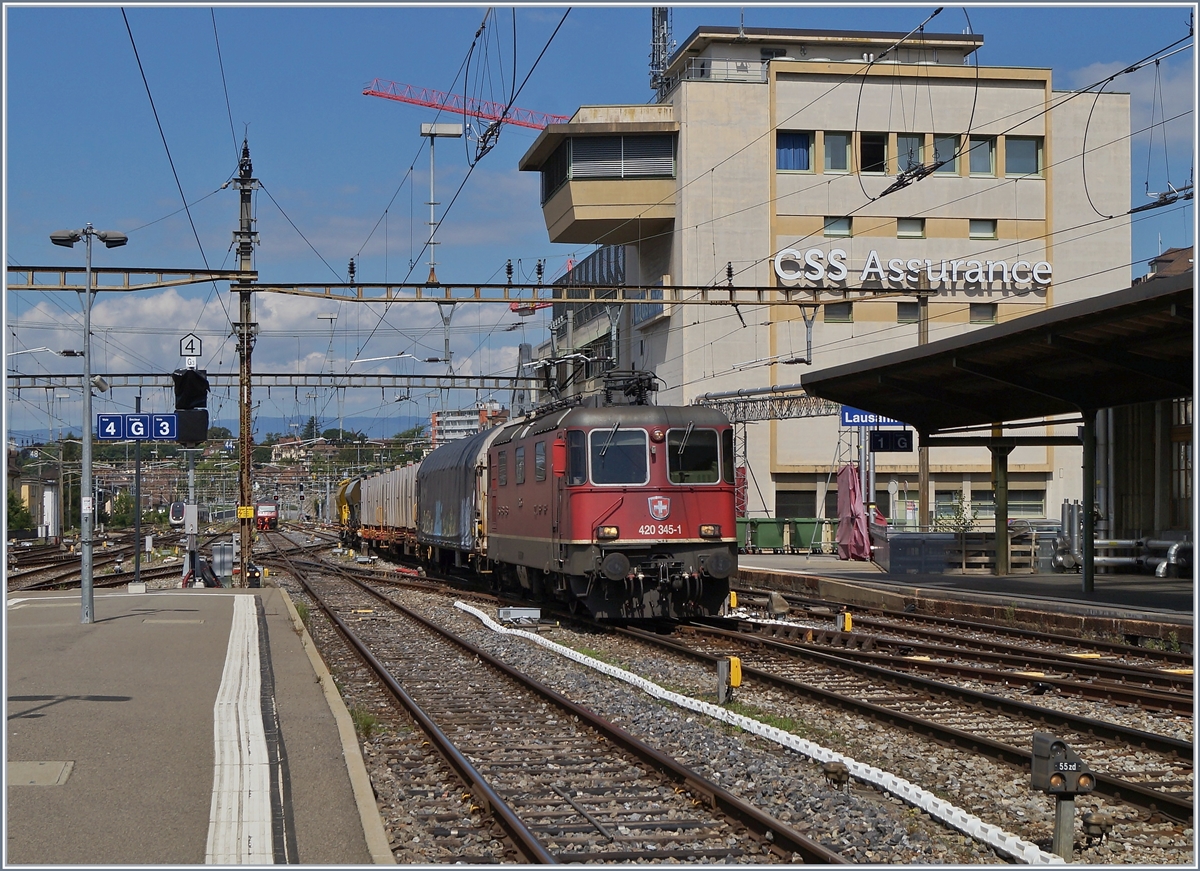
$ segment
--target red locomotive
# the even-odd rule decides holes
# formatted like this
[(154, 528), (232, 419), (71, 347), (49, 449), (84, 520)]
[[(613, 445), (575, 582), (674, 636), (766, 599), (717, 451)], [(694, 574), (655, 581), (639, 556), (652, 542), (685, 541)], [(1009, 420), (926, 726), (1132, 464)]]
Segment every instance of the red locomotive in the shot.
[(359, 481), (357, 512), (350, 505), (345, 513), (358, 518), (358, 536), (372, 544), (415, 556), (446, 571), (469, 569), (491, 578), (493, 588), (520, 591), (533, 600), (552, 599), (583, 608), (598, 619), (684, 618), (718, 613), (727, 596), (737, 556), (732, 427), (720, 412), (697, 406), (678, 407), (578, 405), (537, 414), (441, 447), (418, 464)]
[(260, 501), (255, 504), (255, 513), (256, 529), (262, 531), (278, 529), (278, 503), (273, 501)]

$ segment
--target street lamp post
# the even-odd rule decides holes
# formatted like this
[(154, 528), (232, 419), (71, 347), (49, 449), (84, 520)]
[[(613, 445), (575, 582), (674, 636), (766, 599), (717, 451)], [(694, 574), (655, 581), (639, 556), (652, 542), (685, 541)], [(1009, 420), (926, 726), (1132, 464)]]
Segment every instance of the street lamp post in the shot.
[(81, 623), (89, 624), (94, 622), (93, 571), (93, 540), (94, 502), (92, 492), (92, 435), (91, 402), (92, 377), (91, 369), (90, 314), (94, 293), (91, 266), (92, 238), (97, 237), (109, 248), (121, 247), (127, 243), (127, 235), (114, 231), (96, 231), (89, 222), (83, 229), (58, 231), (49, 235), (53, 244), (69, 248), (82, 239), (85, 243), (85, 289), (82, 293), (84, 314), (82, 475), (81, 490)]

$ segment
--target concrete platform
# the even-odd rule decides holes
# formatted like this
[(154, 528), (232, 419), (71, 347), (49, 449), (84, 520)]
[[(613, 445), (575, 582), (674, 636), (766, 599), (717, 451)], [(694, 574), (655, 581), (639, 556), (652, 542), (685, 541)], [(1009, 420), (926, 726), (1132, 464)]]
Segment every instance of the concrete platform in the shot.
[(178, 590), (141, 593), (97, 591), (94, 624), (81, 625), (79, 593), (11, 594), (6, 609), (6, 867), (11, 864), (114, 865), (295, 863), (314, 864), (386, 864), (392, 859), (348, 714), (286, 595), (276, 587), (251, 590)]
[(1195, 581), (1189, 578), (1159, 578), (1149, 575), (1096, 574), (1093, 591), (1085, 593), (1078, 573), (1005, 575), (1001, 577), (985, 574), (888, 574), (872, 563), (840, 560), (831, 555), (741, 554), (735, 582), (817, 594), (841, 602), (900, 610), (914, 603), (931, 612), (948, 612), (953, 605), (959, 607), (957, 613), (990, 618), (1012, 618), (1058, 628), (1123, 634), (1131, 638), (1155, 637), (1167, 641), (1194, 642)]

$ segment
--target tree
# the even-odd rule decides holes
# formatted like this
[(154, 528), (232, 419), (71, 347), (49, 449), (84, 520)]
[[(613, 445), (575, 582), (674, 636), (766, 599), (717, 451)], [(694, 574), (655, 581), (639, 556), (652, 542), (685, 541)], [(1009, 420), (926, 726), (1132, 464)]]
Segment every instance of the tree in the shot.
[(7, 494), (7, 529), (12, 530), (32, 529), (32, 516), (20, 497), (14, 490), (8, 489)]
[(973, 509), (967, 510), (967, 501), (962, 491), (955, 491), (953, 495), (950, 513), (935, 518), (933, 525), (936, 530), (957, 532), (959, 536), (961, 555), (961, 568), (965, 573), (966, 565), (966, 558), (965, 535), (975, 527), (978, 513)]
[(112, 524), (117, 527), (128, 527), (134, 525), (134, 501), (132, 493), (123, 490), (116, 497), (112, 517)]
[(300, 436), (302, 440), (311, 440), (317, 438), (317, 431), (318, 423), (316, 417), (314, 416), (309, 418), (301, 430)]
[(207, 435), (208, 440), (213, 441), (220, 441), (231, 440), (234, 436), (229, 428), (217, 426), (209, 428)]
[(362, 433), (352, 430), (346, 430), (338, 428), (331, 428), (321, 432), (321, 437), (331, 442), (352, 442), (364, 440), (367, 437)]

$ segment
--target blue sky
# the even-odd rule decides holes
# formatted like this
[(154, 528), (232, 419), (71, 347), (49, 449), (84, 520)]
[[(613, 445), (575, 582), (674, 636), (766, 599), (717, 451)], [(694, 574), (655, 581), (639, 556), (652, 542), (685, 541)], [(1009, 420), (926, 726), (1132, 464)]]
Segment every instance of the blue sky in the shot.
[[(260, 281), (344, 281), (348, 259), (355, 256), (361, 281), (402, 280), (427, 233), (428, 160), (418, 126), (435, 118), (433, 110), (361, 95), (375, 77), (501, 101), (513, 79), (513, 9), (496, 9), (472, 54), (469, 82), (460, 74), (485, 7), (124, 7), (180, 185), (192, 206), (193, 236), (119, 6), (31, 7), (5, 4), (5, 253), (7, 265), (83, 264), (83, 251), (52, 247), (48, 233), (86, 223), (128, 233), (127, 248), (94, 251), (96, 266), (231, 267), (230, 240), (237, 223), (237, 193), (218, 189), (236, 171), (236, 146), (248, 132), (255, 173), (267, 190), (257, 196)], [(1057, 89), (1087, 85), (1187, 35), (1188, 6), (947, 6), (928, 29), (984, 34), (981, 64), (1051, 67)], [(515, 169), (537, 132), (510, 125), (473, 172), (439, 232), (438, 277), (447, 282), (502, 282), (509, 257), (527, 277), (544, 257), (550, 278), (590, 249), (549, 244), (538, 200), (538, 177)], [(441, 355), (443, 332), (434, 307), (333, 304), (260, 293), (254, 315), (263, 327), (253, 361), (258, 372), (344, 371), (347, 360), (396, 354)], [(526, 109), (568, 115), (583, 104), (649, 102), (650, 7), (575, 6), (515, 102)], [(235, 345), (226, 336), (236, 303), (212, 285), (157, 293), (101, 294), (93, 311), (94, 371), (163, 372), (178, 366), (178, 338), (191, 331), (205, 338), (203, 365), (214, 371), (237, 371)], [(1193, 156), (1194, 52), (1183, 52), (1149, 67), (1110, 86), (1133, 93), (1132, 127), (1186, 112), (1166, 133), (1135, 137), (1131, 149), (1133, 203), (1190, 179)], [(909, 31), (935, 6), (759, 7), (692, 6), (673, 9), (674, 38), (680, 42), (699, 25), (752, 26)], [(455, 314), (451, 336), (457, 371), (467, 374), (512, 374), (517, 341), (544, 341), (546, 323), (493, 306), (463, 307)], [(278, 391), (256, 398), (263, 420), (367, 416), (389, 435), (406, 414), (428, 414), (433, 397), (397, 404), (386, 394)], [(81, 314), (74, 294), (5, 294), (5, 351), (79, 346)], [(1145, 261), (1163, 247), (1191, 245), (1195, 215), (1190, 207), (1164, 210), (1135, 225), (1133, 259)], [(7, 427), (15, 438), (43, 431), (52, 413), (79, 430), (77, 396), (48, 409), (44, 390), (7, 396)], [(524, 79), (566, 7), (526, 6), (516, 8), (516, 80)], [(443, 140), (437, 148), (437, 200), (447, 203), (468, 172), (465, 143)], [(76, 372), (79, 361), (34, 353), (6, 357), (8, 372)], [(436, 374), (442, 368), (405, 359), (358, 365), (354, 371)], [(133, 391), (119, 391), (98, 401), (96, 412), (132, 411)], [(236, 409), (226, 396), (209, 403), (218, 418), (236, 421)], [(168, 411), (172, 400), (165, 390), (143, 398), (144, 408)], [(423, 254), (411, 277), (427, 274)], [(337, 313), (333, 329), (318, 313)]]

